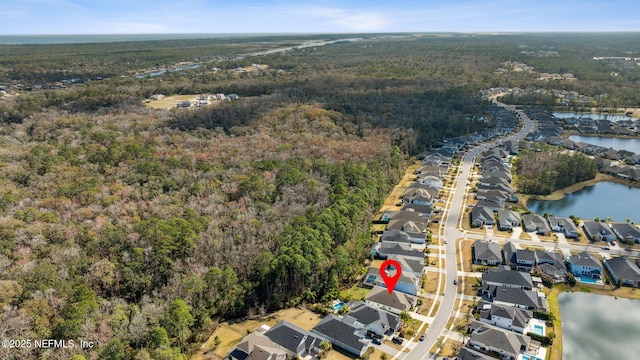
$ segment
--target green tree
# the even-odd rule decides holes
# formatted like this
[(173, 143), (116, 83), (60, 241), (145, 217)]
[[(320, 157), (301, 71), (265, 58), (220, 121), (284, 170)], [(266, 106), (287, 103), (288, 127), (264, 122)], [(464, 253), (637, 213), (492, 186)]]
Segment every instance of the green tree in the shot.
[(100, 359), (113, 360), (125, 360), (127, 357), (126, 350), (124, 345), (120, 340), (116, 338), (111, 338), (107, 343), (100, 351), (99, 354)]
[(179, 347), (183, 349), (186, 344), (186, 340), (190, 333), (190, 329), (194, 324), (194, 319), (191, 313), (190, 307), (181, 299), (177, 299), (170, 304), (165, 320), (166, 326), (168, 334), (176, 339)]

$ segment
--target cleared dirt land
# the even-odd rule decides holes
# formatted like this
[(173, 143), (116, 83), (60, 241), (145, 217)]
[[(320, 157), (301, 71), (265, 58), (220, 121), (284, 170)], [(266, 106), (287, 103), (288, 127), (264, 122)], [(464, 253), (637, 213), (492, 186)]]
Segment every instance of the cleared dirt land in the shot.
[(188, 101), (195, 102), (199, 99), (199, 95), (196, 94), (192, 95), (175, 95), (167, 96), (161, 99), (157, 100), (150, 100), (144, 104), (147, 106), (156, 109), (169, 109), (174, 108), (182, 101)]

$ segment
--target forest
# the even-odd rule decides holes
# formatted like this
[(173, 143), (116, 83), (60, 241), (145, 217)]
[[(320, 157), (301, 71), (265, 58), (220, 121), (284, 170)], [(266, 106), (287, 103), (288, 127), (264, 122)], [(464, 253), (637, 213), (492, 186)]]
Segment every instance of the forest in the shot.
[(530, 147), (521, 151), (516, 158), (514, 165), (516, 177), (516, 185), (519, 193), (535, 195), (547, 195), (556, 190), (564, 188), (583, 181), (594, 179), (598, 171), (596, 162), (582, 153), (569, 153), (563, 148), (538, 142), (530, 143)]
[[(495, 74), (497, 66), (506, 60), (523, 61), (552, 72), (567, 68), (587, 80), (559, 85), (597, 93), (607, 90), (610, 99), (629, 105), (638, 104), (637, 69), (621, 70), (615, 80), (603, 75), (612, 69), (589, 60), (605, 50), (611, 56), (632, 52), (633, 38), (625, 34), (591, 40), (585, 36), (414, 34), (390, 37), (372, 33), (359, 40), (251, 57), (240, 55), (313, 40), (349, 38), (354, 35), (330, 35), (91, 44), (0, 45), (0, 84), (8, 87), (0, 101), (0, 339), (89, 339), (99, 345), (90, 349), (0, 349), (2, 359), (185, 359), (206, 339), (221, 320), (262, 314), (288, 306), (328, 302), (360, 276), (370, 256), (370, 223), (385, 196), (403, 173), (407, 157), (426, 151), (442, 139), (466, 134), (493, 125), (476, 118), (489, 116), (479, 90), (503, 86), (540, 86), (523, 74)], [(143, 104), (151, 94), (198, 94), (202, 93), (237, 93), (241, 100), (193, 109), (154, 110)], [(576, 156), (568, 159), (550, 149), (547, 158), (565, 159), (544, 167), (545, 181), (564, 173), (551, 188), (586, 177), (591, 164)], [(150, 77), (136, 76), (151, 69), (172, 66), (181, 62), (200, 63), (201, 67)], [(522, 53), (524, 45), (530, 50), (556, 48), (564, 60), (536, 58)], [(253, 72), (233, 71), (254, 63), (267, 64), (269, 69)], [(83, 81), (58, 87), (42, 86), (74, 77)], [(532, 172), (537, 161), (527, 163), (524, 155), (517, 168)]]

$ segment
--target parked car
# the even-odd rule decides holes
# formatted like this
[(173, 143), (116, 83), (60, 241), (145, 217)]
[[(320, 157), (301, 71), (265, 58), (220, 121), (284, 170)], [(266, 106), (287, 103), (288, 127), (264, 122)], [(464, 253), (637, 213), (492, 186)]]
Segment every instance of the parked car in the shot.
[(426, 335), (424, 333), (420, 336), (419, 341), (423, 341), (425, 339)]
[(610, 248), (605, 246), (601, 247), (602, 250), (610, 250)]
[(613, 239), (610, 243), (610, 245), (615, 246), (616, 244), (616, 243)]
[(403, 339), (399, 337), (394, 337), (393, 339), (392, 337), (392, 342), (398, 345), (402, 345), (403, 343)]
[(373, 338), (372, 343), (376, 345), (381, 345), (381, 340), (378, 338)]
[(458, 280), (456, 279), (454, 279), (453, 282), (454, 285), (458, 285)]

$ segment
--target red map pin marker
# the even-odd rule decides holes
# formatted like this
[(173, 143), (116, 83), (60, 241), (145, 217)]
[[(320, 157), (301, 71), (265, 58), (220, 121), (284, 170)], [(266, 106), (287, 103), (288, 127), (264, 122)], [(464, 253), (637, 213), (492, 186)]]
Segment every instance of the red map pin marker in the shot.
[[(385, 283), (387, 289), (390, 294), (392, 293), (401, 275), (402, 270), (400, 265), (397, 261), (393, 260), (385, 260), (380, 267), (380, 273)], [(396, 272), (391, 277), (388, 273), (394, 271)], [(392, 270), (388, 271), (391, 266)]]

